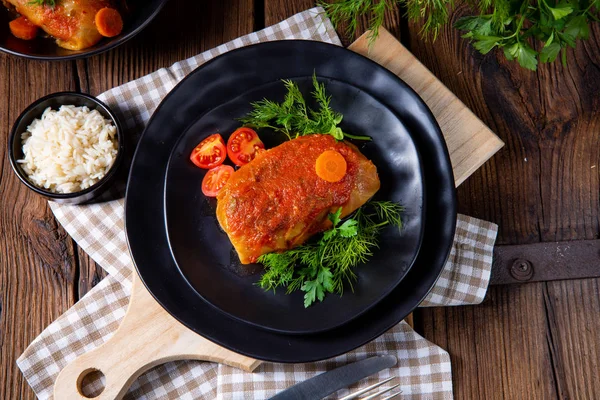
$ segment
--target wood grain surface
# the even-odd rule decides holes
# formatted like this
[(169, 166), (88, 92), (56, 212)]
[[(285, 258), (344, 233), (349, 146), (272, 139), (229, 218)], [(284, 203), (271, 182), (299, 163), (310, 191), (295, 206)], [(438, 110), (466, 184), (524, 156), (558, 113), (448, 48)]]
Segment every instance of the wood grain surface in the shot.
[[(481, 57), (452, 28), (445, 29), (435, 43), (418, 38), (419, 25), (407, 24), (396, 8), (386, 15), (386, 27), (465, 104), (506, 143), (506, 147), (459, 187), (459, 211), (500, 224), (499, 243), (512, 245), (552, 241), (598, 239), (600, 231), (599, 180), (600, 92), (600, 24), (594, 24), (590, 39), (571, 52), (568, 70), (558, 64), (542, 66), (537, 73), (528, 72), (492, 53)], [(600, 280), (588, 279), (492, 287), (483, 305), (421, 310), (414, 315), (414, 326), (430, 340), (448, 350), (452, 356), (455, 397), (459, 399), (596, 399), (600, 391), (599, 368)], [(96, 95), (110, 88), (314, 6), (313, 0), (239, 0), (205, 1), (181, 0), (169, 2), (158, 18), (133, 40), (110, 52), (81, 61), (62, 63), (27, 61), (0, 54), (0, 125), (5, 133), (0, 148), (6, 155), (6, 135), (16, 117), (27, 105), (42, 95), (61, 90), (79, 90)], [(14, 362), (24, 349), (43, 329), (103, 277), (101, 270), (82, 253), (54, 220), (44, 200), (30, 193), (19, 183), (4, 156), (0, 172), (0, 399), (35, 398)], [(469, 11), (462, 7), (452, 20)]]
[(398, 76), (419, 94), (437, 120), (445, 140), (453, 169), (455, 183), (457, 187), (504, 146), (503, 142), (421, 63), (389, 32), (385, 28), (381, 28), (377, 40), (370, 45), (370, 33), (366, 32), (348, 46), (349, 49), (372, 59)]
[[(435, 43), (418, 38), (419, 24), (410, 24), (404, 42), (411, 51), (424, 64), (507, 144), (503, 149), (458, 188), (459, 212), (499, 223), (498, 244), (521, 244), (551, 241), (597, 239), (600, 233), (599, 180), (600, 151), (597, 145), (600, 132), (600, 115), (597, 111), (600, 100), (600, 24), (594, 24), (589, 41), (581, 44), (569, 54), (569, 68), (564, 68), (559, 63), (541, 66), (538, 72), (529, 72), (503, 59), (501, 54), (495, 52), (482, 56), (460, 37), (460, 33), (448, 26)], [(452, 356), (456, 398), (532, 399), (596, 399), (600, 391), (600, 380), (586, 377), (600, 357), (598, 346), (598, 319), (588, 317), (596, 314), (600, 296), (598, 279), (545, 283), (533, 283), (522, 286), (494, 286), (489, 289), (487, 298), (481, 306), (419, 310), (414, 323), (428, 338), (437, 343), (448, 341), (446, 348)], [(452, 17), (452, 22), (471, 11), (463, 6)], [(600, 270), (600, 256), (595, 266)]]
[(175, 319), (158, 303), (146, 288), (134, 269), (130, 301), (125, 315), (116, 332), (101, 345), (81, 355), (64, 367), (56, 379), (53, 390), (55, 399), (83, 400), (87, 398), (83, 393), (83, 378), (91, 373), (102, 373), (106, 378), (106, 385), (100, 394), (95, 394), (94, 400), (121, 400), (135, 380), (144, 373), (152, 368), (170, 361), (187, 360), (200, 360), (221, 363), (250, 372), (254, 371), (262, 362), (240, 354), (220, 346), (197, 334)]

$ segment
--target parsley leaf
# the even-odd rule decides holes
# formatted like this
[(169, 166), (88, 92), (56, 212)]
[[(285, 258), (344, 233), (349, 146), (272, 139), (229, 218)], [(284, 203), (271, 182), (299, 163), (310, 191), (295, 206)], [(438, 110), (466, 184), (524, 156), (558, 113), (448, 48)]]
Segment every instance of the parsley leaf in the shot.
[(337, 231), (336, 227), (325, 232), (324, 233), (320, 243), (324, 243), (328, 241), (338, 233), (338, 229)]
[(330, 240), (337, 235), (344, 237), (349, 237), (357, 234), (357, 221), (350, 219), (346, 221), (340, 226), (338, 227), (342, 210), (342, 206), (334, 213), (329, 213), (328, 218), (332, 223), (332, 228), (324, 232), (322, 238), (319, 243), (324, 244)]
[(559, 20), (565, 17), (573, 12), (573, 8), (569, 6), (561, 6), (563, 7), (551, 8), (553, 7), (548, 7), (548, 9), (552, 14), (555, 20)]
[(305, 281), (301, 287), (301, 290), (305, 292), (304, 299), (304, 306), (305, 308), (309, 307), (312, 303), (316, 301), (317, 295), (321, 298), (321, 302), (324, 297), (324, 293), (322, 287), (318, 283), (316, 279), (314, 280)]
[(548, 62), (553, 62), (557, 57), (561, 49), (561, 48), (560, 44), (556, 43), (552, 43), (550, 44), (545, 46), (540, 53), (540, 61), (545, 63)]
[(467, 17), (462, 17), (458, 19), (454, 26), (460, 30), (466, 30), (471, 32), (478, 30), (479, 27), (487, 23), (488, 19), (483, 16), (465, 16)]
[(338, 228), (337, 229), (340, 235), (341, 236), (345, 238), (351, 237), (356, 235), (358, 231), (358, 222), (355, 220), (351, 219), (346, 221)]
[(498, 45), (503, 38), (496, 36), (482, 36), (476, 35), (473, 37), (475, 41), (473, 46), (483, 54), (486, 54), (491, 51), (494, 47)]
[(334, 228), (338, 225), (340, 221), (340, 217), (342, 212), (342, 207), (340, 207), (335, 213), (331, 213), (328, 215), (328, 219), (332, 222), (333, 228)]
[(572, 37), (580, 39), (589, 39), (590, 28), (586, 16), (581, 15), (571, 19), (566, 23), (564, 33)]
[(536, 60), (537, 52), (533, 49), (525, 42), (518, 42), (513, 46), (509, 50), (512, 56), (517, 59), (518, 63), (524, 68), (532, 70), (536, 70), (538, 61)]
[(558, 36), (562, 43), (571, 47), (574, 48), (576, 47), (576, 37), (570, 33), (568, 33), (558, 32)]

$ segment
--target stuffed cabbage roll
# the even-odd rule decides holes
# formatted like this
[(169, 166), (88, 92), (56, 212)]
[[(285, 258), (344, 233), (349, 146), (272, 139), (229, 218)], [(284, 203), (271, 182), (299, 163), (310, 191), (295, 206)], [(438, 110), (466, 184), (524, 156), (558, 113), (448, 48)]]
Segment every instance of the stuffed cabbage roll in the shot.
[(115, 8), (115, 2), (110, 0), (55, 0), (53, 5), (47, 1), (17, 0), (3, 0), (4, 3), (13, 8), (33, 24), (39, 27), (56, 39), (57, 44), (61, 47), (72, 50), (80, 50), (94, 45), (100, 41), (103, 36), (96, 27), (95, 18), (98, 11), (104, 8)]
[[(275, 251), (283, 251), (302, 244), (311, 236), (332, 226), (327, 216), (342, 207), (342, 217), (348, 215), (366, 202), (378, 191), (380, 184), (376, 168), (355, 146), (346, 142), (339, 142), (329, 135), (315, 134), (294, 139), (257, 155), (255, 159), (235, 172), (217, 196), (217, 218), (236, 250), (242, 263), (246, 264), (255, 262), (260, 255)], [(340, 181), (332, 183), (319, 178), (315, 170), (316, 159), (326, 150), (335, 150), (343, 156), (347, 165), (347, 172)]]

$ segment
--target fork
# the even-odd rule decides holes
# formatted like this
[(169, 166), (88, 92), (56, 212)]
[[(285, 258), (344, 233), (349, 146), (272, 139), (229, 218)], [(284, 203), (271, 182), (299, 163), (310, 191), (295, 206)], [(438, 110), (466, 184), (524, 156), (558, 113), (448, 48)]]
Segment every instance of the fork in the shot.
[(378, 397), (390, 392), (401, 384), (396, 384), (390, 387), (384, 389), (372, 394), (360, 398), (358, 397), (372, 391), (389, 382), (395, 378), (392, 377), (352, 393), (337, 400), (351, 400), (355, 399), (362, 400), (369, 400), (373, 399), (384, 400), (388, 400), (396, 397), (400, 395), (401, 391), (391, 394), (385, 397)]

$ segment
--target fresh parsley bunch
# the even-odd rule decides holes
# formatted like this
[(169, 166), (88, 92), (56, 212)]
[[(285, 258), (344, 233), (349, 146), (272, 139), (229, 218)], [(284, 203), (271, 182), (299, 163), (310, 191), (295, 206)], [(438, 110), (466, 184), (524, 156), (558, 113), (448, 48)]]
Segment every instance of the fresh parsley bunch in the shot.
[[(532, 70), (537, 70), (538, 60), (544, 63), (555, 61), (561, 52), (563, 66), (567, 61), (567, 47), (575, 48), (578, 39), (589, 39), (590, 21), (599, 21), (600, 0), (475, 0), (468, 3), (478, 10), (479, 15), (463, 17), (455, 23), (456, 28), (466, 32), (463, 37), (472, 41), (475, 48), (484, 55), (496, 48), (502, 48), (507, 60), (516, 60), (522, 67)], [(422, 35), (430, 34), (435, 40), (441, 28), (449, 21), (449, 12), (455, 8), (454, 0), (337, 0), (332, 3), (321, 3), (335, 26), (343, 22), (349, 24), (347, 33), (353, 35), (356, 29), (358, 18), (363, 15), (370, 15), (371, 44), (377, 36), (382, 23), (385, 10), (398, 4), (406, 7), (408, 18), (413, 21), (423, 21)]]
[[(517, 61), (522, 67), (532, 70), (537, 70), (538, 58), (542, 62), (553, 62), (562, 51), (562, 63), (566, 66), (567, 47), (575, 48), (577, 39), (588, 39), (590, 30), (588, 19), (597, 19), (593, 13), (599, 9), (600, 1), (593, 2), (583, 1), (570, 1), (563, 0), (555, 3), (548, 0), (513, 2), (506, 0), (492, 0), (491, 13), (477, 16), (464, 17), (458, 20), (454, 27), (467, 32), (463, 37), (472, 40), (475, 48), (483, 54), (486, 54), (495, 48), (502, 48), (507, 59)], [(541, 49), (537, 51), (529, 44), (537, 41)]]

